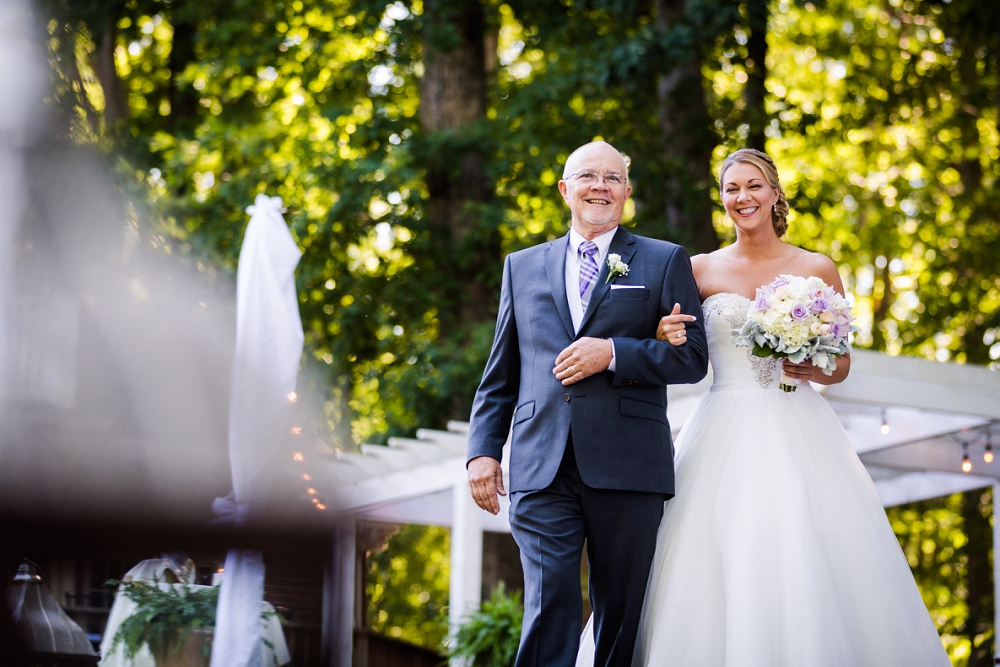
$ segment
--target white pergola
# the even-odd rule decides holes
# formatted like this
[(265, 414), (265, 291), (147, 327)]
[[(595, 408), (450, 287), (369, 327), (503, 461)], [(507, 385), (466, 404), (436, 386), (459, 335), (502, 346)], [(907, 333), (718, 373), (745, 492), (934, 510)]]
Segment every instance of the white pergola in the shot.
[[(1000, 498), (1000, 457), (988, 463), (983, 459), (988, 442), (1000, 443), (1000, 374), (982, 368), (857, 350), (853, 353), (851, 375), (843, 384), (819, 388), (842, 422), (855, 449), (872, 477), (885, 507), (991, 486)], [(392, 438), (388, 446), (364, 445), (360, 454), (341, 454), (323, 464), (327, 472), (326, 486), (347, 518), (340, 540), (352, 541), (354, 520), (446, 526), (452, 529), (450, 611), (453, 624), (480, 604), (483, 531), (509, 532), (506, 498), (501, 498), (501, 512), (495, 517), (477, 508), (471, 500), (465, 470), (468, 423), (451, 422), (447, 431), (419, 429), (416, 439)], [(668, 414), (672, 428), (679, 430), (711, 383), (711, 377), (696, 385), (670, 386)], [(354, 581), (353, 542), (340, 545), (341, 586)], [(350, 637), (352, 600), (345, 590), (338, 616), (345, 625), (335, 636)], [(1000, 520), (994, 523), (994, 544), (1000, 544)], [(349, 656), (350, 646), (337, 641), (338, 650)], [(1000, 560), (995, 561), (995, 581), (1000, 583)], [(963, 457), (967, 456), (972, 470), (963, 472)]]

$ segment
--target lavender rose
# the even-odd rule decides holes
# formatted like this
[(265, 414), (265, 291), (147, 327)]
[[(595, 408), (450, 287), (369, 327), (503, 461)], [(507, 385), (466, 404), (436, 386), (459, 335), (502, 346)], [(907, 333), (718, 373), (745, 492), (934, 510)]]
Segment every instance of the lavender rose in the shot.
[(810, 315), (809, 311), (806, 307), (801, 304), (796, 304), (791, 310), (790, 314), (794, 320), (798, 320), (800, 321), (805, 319)]
[(764, 312), (768, 310), (769, 306), (768, 299), (759, 289), (754, 306), (758, 312)]
[(814, 313), (818, 313), (827, 310), (829, 307), (829, 302), (824, 298), (821, 297), (814, 299), (810, 306), (810, 310)]
[(770, 285), (771, 288), (776, 289), (782, 286), (786, 286), (790, 284), (788, 280), (784, 278), (779, 278), (773, 281)]

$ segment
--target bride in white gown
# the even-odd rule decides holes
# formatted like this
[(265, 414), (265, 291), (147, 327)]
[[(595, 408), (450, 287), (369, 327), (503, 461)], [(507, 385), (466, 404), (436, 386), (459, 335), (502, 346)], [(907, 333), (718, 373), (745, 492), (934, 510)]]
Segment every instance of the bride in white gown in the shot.
[[(833, 377), (825, 376), (809, 364), (783, 366), (787, 375), (804, 381), (793, 394), (778, 390), (781, 363), (749, 357), (747, 349), (734, 347), (730, 331), (743, 325), (754, 290), (782, 273), (820, 277), (843, 293), (840, 277), (830, 259), (781, 242), (787, 209), (772, 161), (761, 152), (745, 149), (727, 157), (719, 180), (723, 202), (738, 231), (735, 245), (692, 259), (703, 306), (714, 383), (685, 425), (676, 442), (676, 496), (665, 505), (632, 664), (655, 667), (945, 667), (950, 665), (870, 478), (852, 448), (837, 416), (806, 380), (828, 385), (846, 378), (850, 359), (840, 359)], [(657, 337), (684, 344), (682, 315), (663, 319)], [(591, 623), (587, 623), (577, 662), (578, 667), (594, 665)]]

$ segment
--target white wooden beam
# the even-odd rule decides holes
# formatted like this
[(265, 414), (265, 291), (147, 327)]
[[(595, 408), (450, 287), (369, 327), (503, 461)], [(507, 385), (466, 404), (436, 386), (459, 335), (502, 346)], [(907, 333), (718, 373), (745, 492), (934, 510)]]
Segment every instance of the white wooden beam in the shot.
[[(997, 514), (997, 509), (1000, 497), (1000, 482), (994, 481), (992, 487), (993, 509), (993, 548), (994, 556), (993, 560), (994, 574), (994, 582), (995, 628), (1000, 628), (1000, 558), (996, 558), (997, 550), (997, 546), (1000, 545), (1000, 518)], [(995, 652), (995, 663), (1000, 662), (1000, 642), (994, 640)]]
[(989, 487), (997, 481), (993, 478), (959, 473), (935, 472), (911, 472), (893, 477), (876, 480), (875, 485), (884, 507), (888, 507), (935, 498), (979, 488)]
[(326, 663), (331, 667), (352, 667), (355, 595), (361, 593), (355, 590), (356, 570), (356, 522), (352, 515), (340, 516), (334, 527), (332, 538), (332, 556), (324, 578), (322, 632), (322, 651), (327, 657)]
[(453, 487), (453, 509), (451, 543), (451, 566), (449, 611), (449, 624), (453, 633), (467, 615), (477, 609), (481, 601), (482, 571), (482, 546), (483, 542), (482, 519), (483, 510), (477, 507), (472, 499), (467, 479), (463, 476)]
[(990, 419), (1000, 419), (1000, 375), (983, 367), (966, 364), (942, 363), (911, 357), (893, 356), (865, 350), (855, 350), (852, 354), (851, 373), (845, 382), (828, 387), (824, 394), (827, 398), (839, 401), (877, 405), (900, 406), (984, 417)]

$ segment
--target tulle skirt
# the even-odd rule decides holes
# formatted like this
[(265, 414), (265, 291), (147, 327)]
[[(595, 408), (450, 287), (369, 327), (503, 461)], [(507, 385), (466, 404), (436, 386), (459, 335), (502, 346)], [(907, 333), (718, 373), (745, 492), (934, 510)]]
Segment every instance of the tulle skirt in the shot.
[[(666, 503), (642, 615), (634, 665), (672, 667), (946, 667), (950, 664), (868, 474), (854, 452), (839, 421), (823, 398), (806, 385), (791, 393), (753, 388), (712, 391), (703, 399), (683, 429), (676, 443), (677, 496)], [(593, 640), (589, 623), (582, 639), (578, 665), (593, 665)]]

